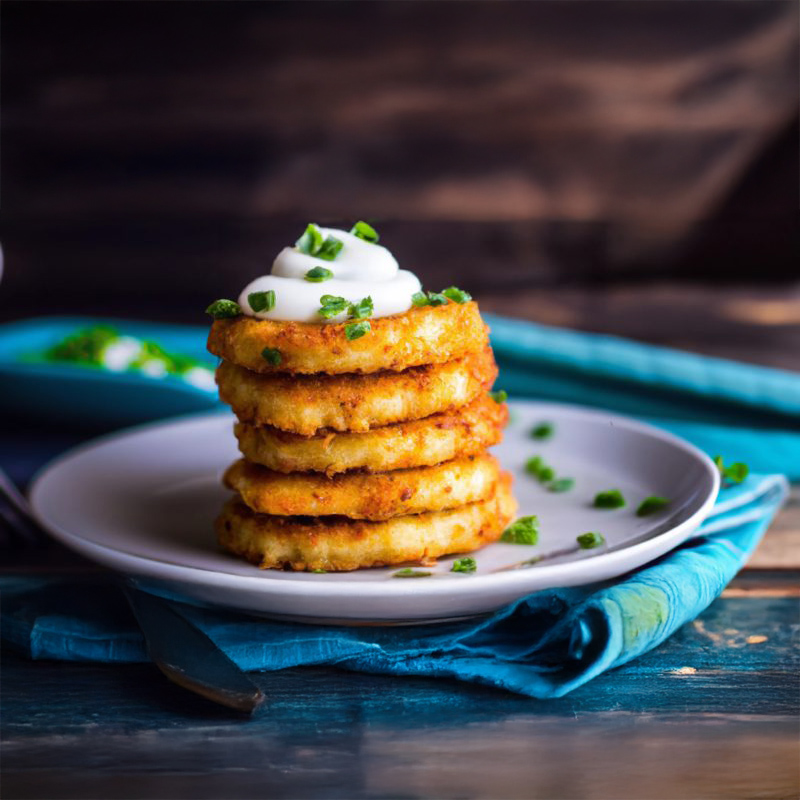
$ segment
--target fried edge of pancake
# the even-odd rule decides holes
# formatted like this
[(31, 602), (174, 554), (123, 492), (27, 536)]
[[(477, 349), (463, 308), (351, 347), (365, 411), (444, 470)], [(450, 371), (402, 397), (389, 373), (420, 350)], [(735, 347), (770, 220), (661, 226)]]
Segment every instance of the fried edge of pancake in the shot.
[(347, 571), (363, 568), (388, 566), (435, 558), (450, 554), (472, 552), (497, 540), (516, 512), (517, 505), (511, 493), (511, 476), (503, 472), (491, 498), (448, 510), (401, 516), (378, 522), (351, 520), (341, 517), (304, 518), (254, 514), (238, 497), (230, 498), (215, 523), (219, 544), (227, 550), (264, 569)]
[(341, 515), (353, 519), (382, 520), (397, 516), (444, 510), (485, 499), (495, 491), (500, 471), (499, 464), (493, 456), (486, 453), (433, 466), (379, 473), (349, 472), (330, 478), (318, 473), (279, 473), (241, 459), (233, 463), (223, 477), (224, 484), (239, 495), (244, 503), (255, 513), (288, 516), (306, 515), (315, 516)]
[(491, 386), (498, 374), (491, 348), (487, 346), (478, 352), (454, 361), (409, 368), (402, 372), (383, 372), (372, 375), (260, 375), (224, 360), (217, 369), (217, 380), (221, 399), (230, 406), (240, 421), (264, 424), (309, 437), (324, 428), (340, 431), (365, 431), (397, 422), (420, 419), (466, 405)]
[(377, 472), (433, 465), (454, 459), (478, 454), (501, 441), (503, 428), (508, 420), (508, 407), (483, 394), (466, 406), (457, 410), (435, 414), (419, 420), (391, 424), (363, 432), (339, 432), (325, 430), (311, 437), (285, 432), (271, 426), (261, 426), (238, 422), (233, 426), (241, 453), (250, 461), (283, 473), (314, 471), (332, 475), (355, 469)]
[[(345, 332), (346, 323), (309, 323), (262, 320), (243, 315), (230, 319), (215, 320), (210, 330), (207, 347), (212, 354), (252, 371), (262, 373), (284, 372), (309, 374), (372, 373), (386, 370), (401, 371), (410, 367), (451, 361), (487, 346), (488, 328), (480, 316), (477, 303), (470, 301), (462, 304), (450, 302), (440, 306), (413, 307), (403, 314), (369, 320), (371, 330), (359, 339), (347, 340)], [(280, 352), (280, 364), (272, 364), (261, 355), (266, 348)]]

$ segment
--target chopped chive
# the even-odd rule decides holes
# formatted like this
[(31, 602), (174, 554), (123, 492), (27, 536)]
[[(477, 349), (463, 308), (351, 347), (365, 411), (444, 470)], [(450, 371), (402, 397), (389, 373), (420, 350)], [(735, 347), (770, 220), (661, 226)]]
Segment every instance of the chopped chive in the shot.
[(576, 541), (581, 549), (592, 549), (602, 546), (606, 540), (602, 534), (595, 532), (586, 532), (576, 537)]
[(657, 513), (665, 508), (670, 502), (667, 498), (656, 496), (650, 496), (643, 500), (638, 507), (635, 514), (640, 517), (648, 516)]
[(552, 481), (546, 487), (549, 492), (556, 493), (561, 493), (569, 491), (574, 487), (575, 479), (566, 477), (568, 478), (559, 478)]
[(473, 299), (469, 293), (455, 286), (451, 286), (441, 291), (442, 295), (456, 303), (462, 304)]
[(365, 320), (363, 321), (355, 322), (345, 325), (345, 335), (348, 340), (351, 341), (362, 337), (371, 331), (371, 326), (369, 321)]
[(539, 530), (538, 525), (538, 518), (535, 516), (526, 516), (519, 518), (505, 529), (500, 540), (507, 543), (527, 545), (535, 545), (538, 541)]
[(366, 319), (372, 315), (374, 310), (372, 298), (368, 296), (353, 304), (349, 304), (349, 319), (359, 320)]
[(532, 438), (539, 440), (547, 440), (551, 438), (554, 432), (554, 425), (550, 422), (541, 422), (532, 429), (530, 434)]
[(335, 260), (339, 253), (343, 249), (344, 244), (341, 240), (329, 235), (325, 240), (317, 251), (313, 255), (323, 260), (330, 261)]
[(323, 260), (334, 261), (344, 245), (343, 242), (335, 237), (329, 235), (323, 241), (323, 236), (321, 231), (315, 224), (310, 223), (303, 234), (296, 242), (296, 247), (301, 253), (317, 257)]
[(404, 568), (394, 573), (391, 577), (398, 578), (420, 578), (432, 576), (432, 573), (427, 571), (417, 570), (410, 568)]
[(315, 224), (309, 223), (301, 237), (296, 242), (297, 249), (302, 253), (309, 255), (313, 255), (317, 254), (323, 242), (323, 237), (321, 232)]
[(626, 501), (619, 490), (614, 489), (598, 493), (593, 501), (596, 508), (609, 509), (614, 509), (626, 506)]
[(749, 466), (742, 462), (736, 462), (727, 467), (724, 464), (723, 458), (718, 455), (713, 459), (724, 481), (735, 483), (742, 483), (749, 474)]
[(262, 350), (261, 356), (269, 363), (274, 366), (280, 365), (282, 361), (282, 355), (279, 349), (267, 347)]
[(261, 292), (255, 292), (248, 294), (248, 302), (251, 308), (255, 312), (270, 311), (275, 305), (276, 297), (274, 289)]
[(470, 573), (475, 572), (477, 568), (477, 564), (474, 558), (470, 557), (463, 557), (454, 561), (451, 571), (454, 572)]
[(376, 244), (378, 243), (380, 237), (376, 230), (370, 225), (363, 221), (357, 221), (350, 231), (351, 234), (369, 243)]
[(328, 319), (343, 313), (347, 311), (349, 304), (345, 298), (337, 296), (327, 295), (323, 295), (320, 299), (321, 307), (318, 312), (321, 317)]
[(206, 308), (205, 313), (210, 315), (215, 319), (233, 318), (242, 314), (241, 308), (237, 302), (226, 299), (218, 299), (212, 303)]
[(314, 574), (326, 574), (327, 570), (319, 568), (317, 569), (312, 569), (310, 572)]
[(334, 274), (331, 270), (320, 266), (317, 266), (306, 272), (304, 279), (309, 282), (322, 282), (333, 278)]
[(525, 465), (525, 472), (538, 478), (541, 470), (545, 465), (542, 457), (537, 455), (529, 458)]
[(491, 399), (498, 403), (502, 403), (506, 401), (508, 397), (508, 393), (504, 390), (499, 390), (495, 391), (491, 391), (488, 393)]
[(412, 294), (412, 304), (418, 307), (430, 305), (430, 300), (425, 292), (420, 291)]
[(743, 482), (749, 473), (749, 469), (748, 465), (742, 462), (736, 462), (725, 469), (725, 478), (730, 481), (735, 483), (739, 483)]
[(442, 293), (428, 292), (428, 297), (429, 305), (436, 307), (447, 304), (448, 300), (447, 296)]
[(555, 478), (555, 470), (544, 462), (541, 456), (536, 455), (528, 460), (525, 465), (525, 471), (536, 478), (543, 483), (551, 481)]

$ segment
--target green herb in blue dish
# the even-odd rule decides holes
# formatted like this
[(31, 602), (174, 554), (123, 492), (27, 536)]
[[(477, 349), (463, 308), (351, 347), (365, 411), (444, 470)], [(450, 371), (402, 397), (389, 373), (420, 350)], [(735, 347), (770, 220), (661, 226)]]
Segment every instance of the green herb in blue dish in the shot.
[(215, 391), (214, 372), (198, 360), (185, 355), (168, 352), (157, 342), (120, 334), (116, 328), (106, 325), (97, 325), (76, 331), (50, 347), (41, 356), (47, 362), (73, 365), (82, 368), (98, 369), (116, 373), (133, 372), (152, 378), (177, 377), (196, 387), (209, 391)]

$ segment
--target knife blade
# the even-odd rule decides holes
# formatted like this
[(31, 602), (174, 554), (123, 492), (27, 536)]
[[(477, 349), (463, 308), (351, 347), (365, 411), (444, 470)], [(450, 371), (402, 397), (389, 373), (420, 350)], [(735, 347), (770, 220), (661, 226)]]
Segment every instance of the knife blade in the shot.
[(150, 656), (159, 669), (173, 682), (214, 702), (239, 711), (252, 714), (265, 700), (265, 696), (259, 688), (207, 635), (180, 614), (170, 602), (125, 584), (124, 590), (132, 610), (142, 630)]

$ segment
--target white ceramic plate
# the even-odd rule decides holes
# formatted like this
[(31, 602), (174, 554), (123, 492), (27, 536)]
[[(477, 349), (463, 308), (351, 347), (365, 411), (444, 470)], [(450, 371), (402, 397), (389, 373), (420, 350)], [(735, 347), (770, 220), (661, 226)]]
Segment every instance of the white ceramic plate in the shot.
[[(350, 623), (411, 622), (434, 621), (492, 611), (529, 593), (548, 588), (586, 584), (612, 578), (651, 561), (690, 537), (711, 509), (719, 487), (718, 473), (710, 459), (685, 441), (646, 425), (608, 413), (554, 404), (515, 401), (504, 443), (494, 450), (505, 467), (513, 472), (520, 515), (538, 515), (541, 531), (538, 545), (493, 544), (474, 554), (479, 570), (471, 574), (450, 572), (454, 557), (440, 559), (430, 578), (394, 579), (395, 569), (370, 569), (352, 573), (316, 574), (260, 570), (217, 548), (211, 522), (228, 494), (220, 485), (221, 471), (238, 456), (229, 415), (213, 414), (144, 426), (97, 440), (58, 459), (37, 476), (31, 491), (32, 506), (41, 524), (67, 546), (98, 562), (136, 578), (151, 590), (177, 593), (192, 600), (285, 618)], [(573, 490), (559, 494), (548, 492), (523, 470), (527, 458), (540, 453), (559, 475), (575, 478)], [(617, 487), (628, 501), (626, 508), (600, 511), (591, 505), (596, 492)], [(640, 501), (651, 494), (670, 498), (669, 508), (653, 516), (637, 517), (634, 512)], [(578, 550), (575, 536), (588, 531), (602, 532), (608, 545), (594, 550)], [(554, 424), (554, 436), (542, 443), (529, 437), (532, 427), (543, 420)], [(548, 556), (533, 566), (518, 567), (522, 562), (540, 555)]]

